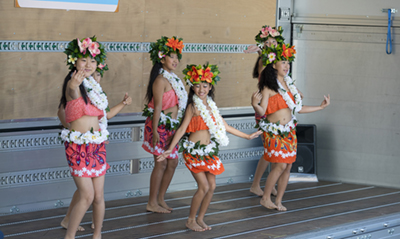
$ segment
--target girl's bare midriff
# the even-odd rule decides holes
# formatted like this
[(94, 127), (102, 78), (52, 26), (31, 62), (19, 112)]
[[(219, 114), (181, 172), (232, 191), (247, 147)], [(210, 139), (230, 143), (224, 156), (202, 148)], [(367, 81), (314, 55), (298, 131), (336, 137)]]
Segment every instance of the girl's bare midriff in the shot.
[(210, 136), (211, 136), (208, 130), (201, 130), (194, 132), (190, 133), (189, 138), (189, 140), (195, 143), (199, 141), (200, 141), (200, 144), (207, 145), (210, 143)]
[(78, 131), (82, 133), (84, 133), (93, 129), (93, 131), (98, 131), (99, 129), (99, 121), (97, 116), (91, 116), (85, 115), (80, 118), (76, 120), (71, 122), (70, 126), (71, 128), (70, 127), (71, 132), (73, 130)]
[(290, 122), (291, 118), (292, 118), (291, 114), (291, 110), (288, 108), (283, 108), (285, 109), (281, 109), (271, 114), (267, 115), (267, 118), (269, 122), (275, 123), (279, 121), (280, 126), (281, 125), (284, 125)]
[(177, 118), (178, 110), (178, 105), (176, 105), (174, 106), (164, 110), (164, 114), (172, 113), (171, 116), (174, 120), (175, 119)]

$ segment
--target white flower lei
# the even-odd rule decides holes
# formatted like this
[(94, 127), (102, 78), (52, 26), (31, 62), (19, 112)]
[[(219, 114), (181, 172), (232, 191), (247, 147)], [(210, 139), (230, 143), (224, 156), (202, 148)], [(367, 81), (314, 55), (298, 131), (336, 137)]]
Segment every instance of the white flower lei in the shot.
[(161, 74), (168, 80), (172, 87), (178, 97), (179, 106), (179, 110), (183, 112), (185, 109), (187, 104), (188, 96), (184, 86), (182, 82), (175, 73), (171, 73), (161, 68), (159, 73)]
[(180, 143), (183, 149), (184, 149), (189, 153), (194, 156), (198, 155), (200, 156), (217, 155), (219, 150), (217, 144), (214, 140), (216, 139), (212, 138), (210, 139), (210, 143), (207, 145), (199, 145), (201, 144), (195, 145), (197, 144), (189, 140), (187, 136), (186, 136), (184, 137), (183, 137)]
[(202, 118), (208, 127), (210, 133), (212, 137), (215, 137), (216, 141), (222, 146), (227, 146), (229, 143), (229, 139), (226, 134), (226, 130), (222, 118), (219, 113), (219, 111), (215, 103), (212, 99), (211, 97), (207, 96), (207, 102), (210, 108), (211, 108), (211, 112), (215, 119), (215, 124), (214, 122), (209, 111), (208, 111), (206, 106), (205, 106), (200, 98), (196, 95), (194, 95), (193, 98), (194, 103), (196, 107), (200, 112), (200, 114)]
[(294, 114), (302, 109), (302, 102), (301, 97), (297, 89), (294, 84), (294, 82), (288, 75), (283, 78), (287, 85), (289, 90), (294, 97), (295, 101), (294, 103), (292, 99), (282, 85), (277, 79), (277, 82), (279, 87), (278, 91), (279, 93), (285, 101), (291, 111), (292, 119), (285, 125), (280, 125), (278, 121), (278, 123), (273, 123), (269, 122), (266, 118), (261, 120), (259, 123), (260, 128), (264, 131), (271, 134), (278, 135), (287, 135), (295, 128), (297, 124), (297, 120)]
[[(172, 87), (178, 97), (178, 118), (174, 119), (167, 115), (162, 112), (160, 114), (160, 123), (167, 126), (167, 128), (173, 130), (177, 129), (180, 123), (181, 117), (186, 107), (188, 96), (184, 86), (182, 82), (178, 77), (176, 74), (168, 72), (162, 68), (161, 68), (159, 73), (161, 74), (168, 80)], [(144, 110), (143, 111), (143, 115), (148, 117), (152, 117), (154, 110), (153, 108), (146, 106)]]
[(286, 125), (282, 125), (278, 123), (273, 123), (269, 122), (266, 118), (260, 121), (259, 123), (259, 127), (264, 131), (271, 134), (278, 135), (285, 135), (289, 134), (296, 126), (297, 122), (296, 116), (292, 115), (292, 119)]
[(294, 81), (289, 76), (285, 76), (284, 79), (289, 89), (289, 90), (292, 94), (294, 97), (295, 101), (294, 103), (292, 99), (289, 95), (278, 80), (277, 81), (279, 87), (278, 91), (279, 93), (283, 98), (288, 106), (291, 110), (292, 111), (292, 115), (294, 115), (295, 112), (299, 112), (302, 108), (302, 102), (301, 97), (297, 89), (294, 84)]
[(105, 110), (108, 106), (108, 102), (106, 94), (105, 94), (100, 85), (92, 76), (88, 76), (90, 77), (83, 80), (83, 85), (85, 89), (88, 94), (88, 96), (93, 105), (95, 105), (98, 109), (103, 110)]
[(109, 132), (107, 129), (108, 122), (107, 124), (106, 110), (108, 106), (108, 102), (106, 94), (103, 91), (99, 83), (95, 81), (91, 75), (87, 81), (86, 77), (83, 81), (83, 84), (90, 100), (92, 104), (96, 106), (99, 109), (103, 111), (104, 116), (100, 119), (99, 124), (99, 131), (87, 131), (86, 133), (82, 133), (77, 131), (71, 131), (68, 129), (63, 129), (60, 136), (63, 141), (72, 142), (78, 144), (78, 145), (90, 143), (99, 144), (107, 140), (109, 136)]

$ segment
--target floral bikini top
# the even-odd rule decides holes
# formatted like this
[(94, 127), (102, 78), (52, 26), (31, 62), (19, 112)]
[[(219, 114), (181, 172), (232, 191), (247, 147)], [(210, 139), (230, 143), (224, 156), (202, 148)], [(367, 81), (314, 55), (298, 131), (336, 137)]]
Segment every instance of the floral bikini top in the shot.
[[(170, 90), (166, 92), (164, 92), (162, 100), (162, 110), (165, 110), (179, 104), (178, 97), (173, 89)], [(149, 108), (153, 108), (154, 110), (154, 98), (149, 102), (148, 106)]]
[(78, 119), (85, 115), (92, 116), (98, 116), (98, 119), (100, 119), (104, 116), (104, 112), (92, 104), (88, 97), (88, 104), (86, 104), (82, 96), (78, 98), (67, 102), (65, 108), (65, 114), (66, 122), (69, 123)]

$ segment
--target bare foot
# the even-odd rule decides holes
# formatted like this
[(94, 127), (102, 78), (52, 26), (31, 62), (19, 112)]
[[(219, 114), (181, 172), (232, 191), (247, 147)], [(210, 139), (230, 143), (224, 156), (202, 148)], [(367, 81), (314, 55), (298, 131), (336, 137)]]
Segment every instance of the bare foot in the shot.
[(203, 228), (205, 230), (211, 230), (212, 228), (206, 224), (203, 220), (197, 220), (197, 224)]
[[(68, 227), (68, 222), (64, 221), (66, 220), (64, 218), (60, 224), (64, 229), (67, 229)], [(85, 230), (82, 226), (78, 226), (77, 231), (85, 231)]]
[(251, 186), (250, 191), (252, 193), (258, 196), (263, 196), (263, 190), (258, 186), (259, 187), (255, 187)]
[(271, 196), (272, 195), (276, 197), (277, 195), (277, 191), (275, 187), (274, 186), (271, 192)]
[(261, 199), (260, 202), (260, 204), (268, 209), (277, 209), (277, 206), (270, 200), (265, 200)]
[(158, 202), (159, 206), (163, 207), (163, 208), (168, 210), (171, 211), (174, 209), (170, 207), (169, 207), (165, 201), (164, 200), (160, 201), (160, 199)]
[(287, 208), (282, 205), (281, 203), (277, 203), (277, 207), (276, 210), (281, 211), (287, 211)]
[(154, 206), (147, 204), (146, 209), (148, 211), (158, 213), (170, 213), (172, 212), (158, 205)]
[(197, 223), (195, 219), (188, 219), (188, 220), (185, 225), (186, 225), (186, 227), (194, 231), (198, 232), (205, 231), (205, 229), (199, 225)]

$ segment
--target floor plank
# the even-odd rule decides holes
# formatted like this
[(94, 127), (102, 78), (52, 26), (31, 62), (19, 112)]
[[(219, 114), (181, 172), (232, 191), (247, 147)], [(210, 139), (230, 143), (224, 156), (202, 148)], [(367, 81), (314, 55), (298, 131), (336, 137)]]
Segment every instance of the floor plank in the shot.
[[(281, 238), (291, 235), (333, 226), (400, 212), (400, 190), (396, 189), (322, 181), (323, 182), (294, 183), (288, 185), (283, 203), (288, 209), (287, 213), (266, 209), (259, 204), (260, 198), (249, 192), (250, 183), (241, 183), (225, 185), (218, 185), (206, 215), (205, 222), (214, 228), (210, 231), (198, 233), (187, 230), (185, 226), (189, 211), (191, 200), (195, 190), (171, 192), (166, 195), (166, 202), (175, 210), (170, 214), (157, 214), (145, 211), (147, 197), (137, 197), (111, 201), (106, 202), (106, 211), (103, 229), (103, 238), (201, 238)], [(65, 231), (59, 224), (66, 212), (66, 208), (59, 208), (50, 210), (11, 215), (0, 216), (0, 230), (5, 234), (5, 238), (63, 238)], [(90, 238), (93, 231), (90, 227), (92, 214), (90, 210), (85, 216), (81, 224), (87, 231), (78, 233), (76, 238)]]

